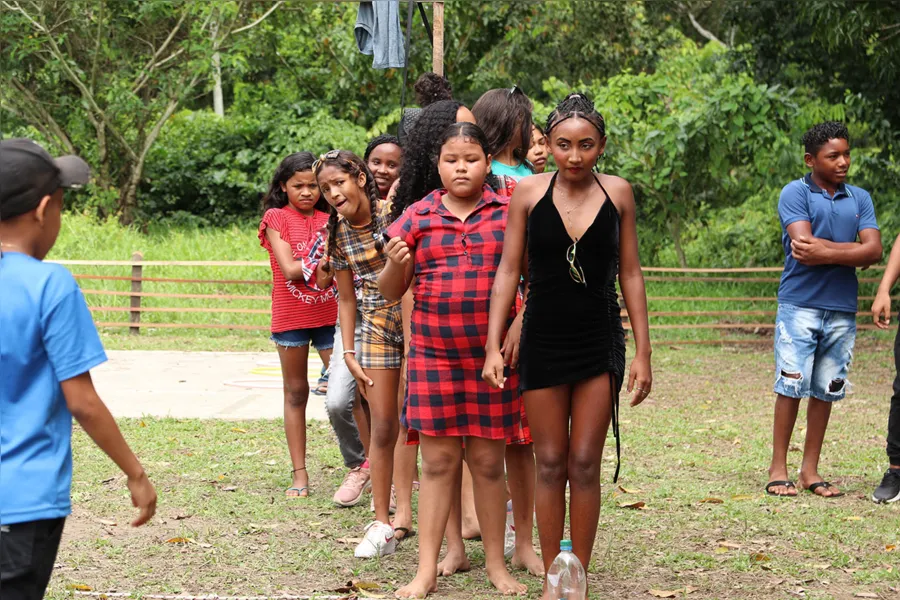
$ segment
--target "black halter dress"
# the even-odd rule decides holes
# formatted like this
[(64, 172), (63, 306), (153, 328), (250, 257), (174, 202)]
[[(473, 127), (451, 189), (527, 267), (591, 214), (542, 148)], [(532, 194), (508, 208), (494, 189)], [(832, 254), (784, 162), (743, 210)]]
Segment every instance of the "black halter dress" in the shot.
[[(559, 211), (553, 201), (554, 175), (546, 192), (528, 217), (527, 230), (529, 289), (523, 323), (519, 369), (521, 390), (527, 391), (574, 383), (609, 373), (613, 401), (612, 424), (619, 457), (618, 398), (624, 377), (625, 363), (625, 340), (615, 284), (619, 261), (619, 213), (595, 174), (595, 180), (606, 197), (594, 220), (577, 242), (575, 258), (584, 275), (584, 283), (572, 279), (567, 253), (573, 244)], [(615, 480), (619, 470), (617, 463)]]

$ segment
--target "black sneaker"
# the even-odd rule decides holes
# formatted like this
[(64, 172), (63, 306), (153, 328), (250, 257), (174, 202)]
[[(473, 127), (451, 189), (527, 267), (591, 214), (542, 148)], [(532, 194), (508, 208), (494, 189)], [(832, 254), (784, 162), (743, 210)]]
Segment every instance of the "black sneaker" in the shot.
[(885, 474), (880, 485), (873, 493), (872, 500), (877, 503), (891, 503), (900, 500), (900, 469), (888, 469)]

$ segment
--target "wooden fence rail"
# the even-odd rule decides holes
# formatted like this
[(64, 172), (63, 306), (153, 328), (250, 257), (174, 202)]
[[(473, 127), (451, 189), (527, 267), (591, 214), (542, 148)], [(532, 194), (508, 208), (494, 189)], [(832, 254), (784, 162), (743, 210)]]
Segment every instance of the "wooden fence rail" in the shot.
[[(85, 296), (128, 298), (128, 306), (97, 305), (91, 306), (99, 327), (126, 328), (136, 336), (143, 329), (197, 329), (251, 331), (267, 331), (268, 326), (235, 322), (153, 322), (140, 320), (143, 314), (193, 315), (202, 314), (241, 315), (253, 316), (258, 323), (259, 317), (270, 313), (270, 295), (227, 293), (193, 293), (145, 291), (146, 284), (189, 285), (198, 286), (211, 291), (224, 286), (271, 286), (271, 279), (208, 279), (146, 276), (146, 270), (190, 268), (194, 270), (219, 269), (269, 269), (267, 261), (144, 261), (141, 253), (135, 253), (130, 260), (63, 260), (55, 262), (71, 267), (91, 267), (94, 272), (73, 274), (80, 281), (124, 282), (130, 283), (130, 290), (85, 287), (81, 290)], [(778, 276), (756, 277), (752, 274), (779, 274), (781, 267), (717, 268), (694, 268), (644, 267), (645, 279), (651, 292), (654, 283), (699, 285), (734, 284), (750, 284), (755, 292), (765, 283), (772, 287), (772, 295), (737, 295), (731, 296), (689, 295), (673, 295), (649, 295), (651, 329), (681, 331), (702, 330), (741, 334), (745, 337), (724, 337), (720, 339), (685, 339), (672, 342), (690, 344), (751, 343), (770, 344), (777, 303), (774, 286), (779, 280)], [(170, 299), (176, 304), (186, 301), (206, 301), (204, 306), (190, 306), (142, 305), (144, 298), (153, 300), (152, 304), (163, 304)], [(745, 309), (715, 306), (721, 303), (749, 303), (766, 305)], [(107, 321), (99, 318), (112, 313), (129, 313), (128, 321)], [(107, 269), (130, 269), (130, 275), (96, 274)], [(710, 322), (657, 322), (657, 319), (710, 319)], [(257, 308), (240, 308), (221, 306), (233, 302), (250, 302)], [(858, 323), (858, 330), (872, 330), (876, 327), (870, 321)], [(670, 304), (689, 302), (695, 304), (679, 311)], [(869, 277), (858, 280), (864, 285), (879, 282), (878, 278)], [(867, 303), (875, 298), (870, 295), (859, 296), (860, 302)], [(864, 320), (868, 315), (865, 305), (857, 315)], [(626, 329), (630, 329), (623, 303), (622, 313)], [(713, 305), (703, 310), (696, 307), (700, 303)], [(661, 303), (671, 306), (653, 309)], [(761, 317), (752, 321), (745, 321), (749, 317)]]

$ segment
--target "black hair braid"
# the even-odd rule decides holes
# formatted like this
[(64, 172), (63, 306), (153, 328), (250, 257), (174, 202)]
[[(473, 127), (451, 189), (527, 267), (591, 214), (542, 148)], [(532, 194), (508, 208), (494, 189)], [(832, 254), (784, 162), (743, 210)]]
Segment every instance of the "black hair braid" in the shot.
[(363, 160), (367, 162), (372, 152), (376, 148), (381, 145), (388, 144), (393, 144), (401, 147), (400, 141), (395, 135), (384, 134), (378, 136), (370, 141), (365, 150)]
[(546, 134), (549, 135), (553, 129), (563, 121), (572, 118), (581, 118), (586, 120), (595, 126), (599, 133), (601, 138), (605, 136), (605, 122), (601, 114), (596, 110), (592, 101), (585, 95), (581, 93), (570, 93), (564, 100), (560, 102), (549, 116), (545, 130)]
[(377, 186), (373, 176), (367, 167), (363, 164), (363, 171), (366, 177), (365, 191), (369, 199), (371, 214), (370, 229), (375, 241), (375, 247), (378, 252), (382, 251), (384, 247), (384, 243), (382, 239), (382, 234), (386, 229), (388, 224), (382, 223), (380, 212), (378, 208), (378, 204), (381, 199)]
[(399, 177), (400, 181), (391, 211), (391, 221), (398, 219), (406, 208), (432, 191), (443, 187), (433, 158), (437, 153), (439, 140), (446, 129), (456, 121), (456, 115), (462, 104), (452, 100), (441, 100), (423, 109), (414, 127), (409, 133), (404, 148), (404, 158)]
[(328, 236), (326, 250), (326, 258), (329, 260), (324, 268), (326, 272), (331, 272), (331, 260), (336, 242), (338, 221), (338, 215), (337, 211), (333, 209), (329, 216), (327, 227), (328, 229)]

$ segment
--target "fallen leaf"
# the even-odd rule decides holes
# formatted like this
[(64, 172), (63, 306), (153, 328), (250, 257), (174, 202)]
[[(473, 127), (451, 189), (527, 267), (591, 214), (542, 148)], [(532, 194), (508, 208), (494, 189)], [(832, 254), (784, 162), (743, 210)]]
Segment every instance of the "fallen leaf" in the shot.
[(232, 429), (231, 427), (231, 431), (237, 433), (247, 433), (247, 430), (242, 428), (237, 427), (233, 427)]
[(196, 545), (201, 547), (202, 548), (211, 548), (213, 544), (196, 542), (195, 540), (188, 538), (189, 542)]
[(116, 477), (111, 477), (101, 481), (101, 484), (107, 484), (112, 482), (116, 480)]
[(278, 463), (274, 460), (270, 460), (265, 463), (266, 465), (273, 466), (277, 464)]
[(183, 520), (188, 519), (192, 517), (192, 515), (187, 515), (177, 514), (174, 518), (174, 520)]
[(227, 486), (220, 489), (225, 492), (233, 492), (237, 490), (237, 487), (235, 486)]
[(885, 546), (885, 551), (888, 552), (892, 552), (897, 549), (895, 544), (888, 544), (886, 545)]
[(843, 519), (843, 520), (848, 521), (861, 521), (863, 517), (859, 516), (848, 516)]
[(728, 548), (722, 546), (718, 546), (715, 550), (714, 552), (717, 554), (724, 554), (729, 552)]
[(722, 499), (714, 497), (708, 497), (701, 500), (700, 499), (700, 503), (717, 504), (723, 504), (724, 502)]
[(84, 584), (70, 584), (66, 586), (68, 590), (73, 590), (87, 592), (92, 591), (91, 587)]
[(117, 526), (117, 522), (112, 520), (104, 519), (97, 519), (96, 522), (102, 525), (109, 526)]
[(187, 544), (193, 542), (191, 541), (194, 541), (189, 538), (181, 537), (175, 537), (167, 540), (167, 543), (178, 544)]
[(659, 598), (677, 598), (691, 593), (697, 589), (695, 588), (688, 586), (687, 587), (669, 591), (665, 590), (658, 590), (652, 589), (648, 592), (653, 596)]
[(750, 560), (753, 562), (766, 562), (770, 560), (770, 558), (768, 555), (761, 553), (754, 553), (750, 555)]
[(357, 545), (362, 542), (362, 538), (338, 538), (335, 540), (339, 543), (350, 545)]
[(354, 581), (353, 586), (354, 587), (359, 590), (376, 590), (380, 589), (380, 585), (376, 583), (372, 582), (362, 581)]
[(322, 539), (326, 537), (327, 536), (323, 533), (319, 532), (313, 532), (309, 534), (310, 536), (316, 539)]
[(143, 428), (147, 427), (146, 423), (142, 420), (141, 422), (140, 420), (139, 426)]
[(738, 550), (742, 548), (742, 545), (737, 543), (726, 541), (721, 541), (718, 543), (720, 548), (721, 547), (728, 549)]
[(632, 489), (626, 488), (623, 486), (619, 485), (617, 488), (618, 492), (619, 491), (623, 494), (635, 494), (642, 493), (642, 490), (638, 489)]
[(738, 501), (751, 500), (755, 497), (751, 495), (736, 495), (732, 496), (732, 501)]
[(642, 501), (641, 501), (631, 503), (627, 502), (618, 504), (620, 508), (639, 509), (645, 509), (646, 503)]
[(861, 598), (879, 598), (879, 595), (875, 593), (869, 592), (858, 592), (854, 594), (854, 597)]
[(813, 564), (812, 567), (819, 570), (826, 570), (832, 567), (831, 566), (830, 564)]

